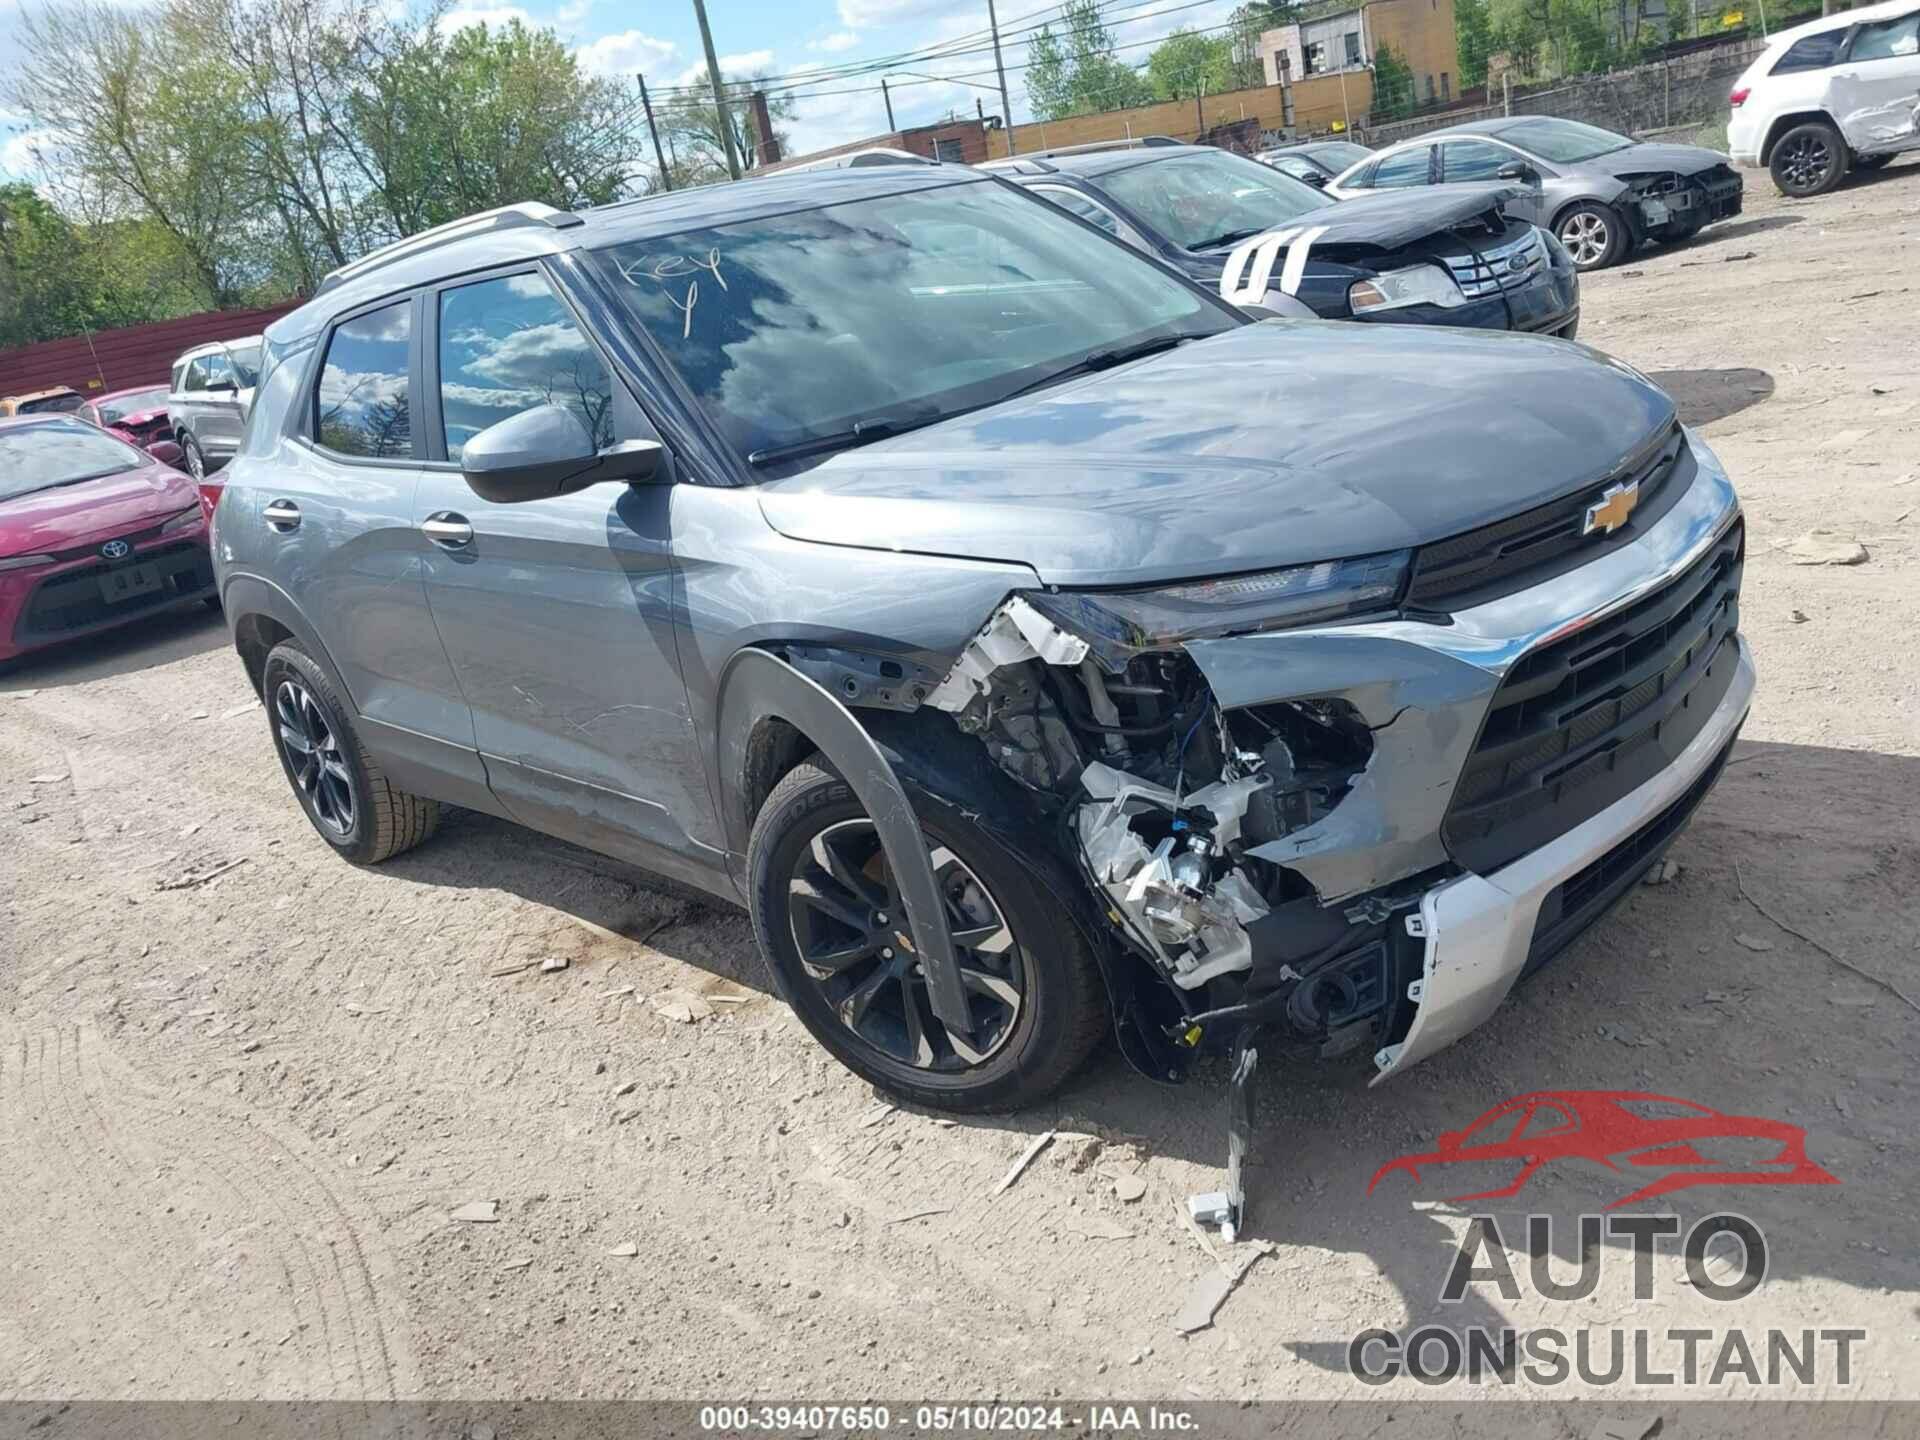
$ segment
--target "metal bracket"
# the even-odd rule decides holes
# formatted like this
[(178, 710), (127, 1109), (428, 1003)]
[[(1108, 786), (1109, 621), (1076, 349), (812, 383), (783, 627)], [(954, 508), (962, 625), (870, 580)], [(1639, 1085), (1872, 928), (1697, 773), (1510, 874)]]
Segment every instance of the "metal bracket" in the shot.
[(1234, 1043), (1234, 1061), (1227, 1094), (1228, 1152), (1226, 1190), (1192, 1195), (1187, 1200), (1189, 1216), (1198, 1224), (1218, 1227), (1224, 1242), (1232, 1245), (1244, 1228), (1246, 1209), (1244, 1170), (1252, 1135), (1252, 1081), (1257, 1064), (1257, 1051), (1250, 1042), (1250, 1034), (1244, 1027)]

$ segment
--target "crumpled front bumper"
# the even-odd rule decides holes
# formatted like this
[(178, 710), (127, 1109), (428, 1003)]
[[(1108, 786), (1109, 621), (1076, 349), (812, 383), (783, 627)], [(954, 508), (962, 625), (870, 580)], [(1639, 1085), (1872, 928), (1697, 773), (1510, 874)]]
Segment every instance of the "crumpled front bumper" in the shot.
[(1470, 1032), (1493, 1014), (1527, 966), (1542, 905), (1549, 893), (1684, 802), (1696, 784), (1719, 760), (1747, 716), (1755, 686), (1755, 673), (1749, 652), (1742, 644), (1733, 681), (1705, 727), (1674, 762), (1642, 786), (1547, 845), (1486, 876), (1467, 874), (1435, 887), (1422, 897), (1416, 925), (1410, 916), (1409, 929), (1425, 937), (1423, 976), (1416, 982), (1418, 1007), (1405, 1039), (1378, 1052), (1375, 1083), (1436, 1052)]

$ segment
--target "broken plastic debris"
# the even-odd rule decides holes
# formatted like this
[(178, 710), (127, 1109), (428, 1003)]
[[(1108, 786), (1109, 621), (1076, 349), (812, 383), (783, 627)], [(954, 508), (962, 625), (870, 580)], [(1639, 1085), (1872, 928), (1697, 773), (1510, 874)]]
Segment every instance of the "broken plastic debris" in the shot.
[(650, 1003), (652, 1009), (666, 1019), (683, 1024), (690, 1024), (711, 1018), (714, 1013), (711, 1006), (700, 996), (692, 992), (680, 990), (667, 990), (651, 998)]
[(450, 1218), (455, 1221), (469, 1223), (495, 1223), (498, 1219), (498, 1202), (494, 1200), (481, 1200), (467, 1203), (450, 1213)]
[(609, 1249), (607, 1253), (611, 1256), (625, 1258), (638, 1256), (639, 1248), (635, 1242), (625, 1242)]
[(1242, 1253), (1208, 1267), (1190, 1287), (1173, 1322), (1176, 1332), (1185, 1335), (1209, 1327), (1219, 1308), (1254, 1265), (1275, 1249), (1271, 1242), (1258, 1241), (1242, 1247)]
[(566, 956), (550, 956), (541, 961), (540, 968), (543, 973), (551, 973), (568, 969), (570, 961)]
[(996, 1197), (1009, 1189), (1045, 1147), (1053, 1140), (1055, 1131), (1049, 1130), (1035, 1137), (1003, 1177), (992, 1193)]

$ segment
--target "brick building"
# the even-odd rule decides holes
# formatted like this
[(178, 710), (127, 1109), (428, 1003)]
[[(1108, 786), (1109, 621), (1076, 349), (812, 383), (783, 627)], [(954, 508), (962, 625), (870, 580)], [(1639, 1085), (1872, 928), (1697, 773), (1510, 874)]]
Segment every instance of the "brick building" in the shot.
[(1415, 104), (1445, 103), (1459, 90), (1453, 0), (1373, 0), (1362, 5), (1324, 10), (1300, 22), (1264, 31), (1255, 45), (1270, 84), (1296, 84), (1309, 77), (1351, 73), (1369, 69), (1383, 44), (1412, 70)]

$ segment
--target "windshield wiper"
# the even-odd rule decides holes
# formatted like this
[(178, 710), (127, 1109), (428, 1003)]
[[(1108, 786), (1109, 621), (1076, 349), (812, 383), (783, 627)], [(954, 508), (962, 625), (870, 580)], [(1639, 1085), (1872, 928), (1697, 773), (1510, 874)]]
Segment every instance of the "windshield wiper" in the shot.
[(1196, 244), (1191, 247), (1194, 251), (1204, 251), (1224, 246), (1265, 233), (1269, 227), (1252, 227), (1229, 231)]
[(749, 453), (746, 463), (756, 468), (861, 444), (906, 433), (932, 424), (948, 416), (942, 411), (906, 415), (878, 415), (860, 419), (844, 430), (783, 445), (764, 448)]
[(1200, 336), (1188, 334), (1160, 336), (1126, 345), (1091, 351), (1080, 360), (1066, 367), (1010, 392), (1005, 398), (1013, 398), (1080, 375), (1099, 371), (1177, 347)]

